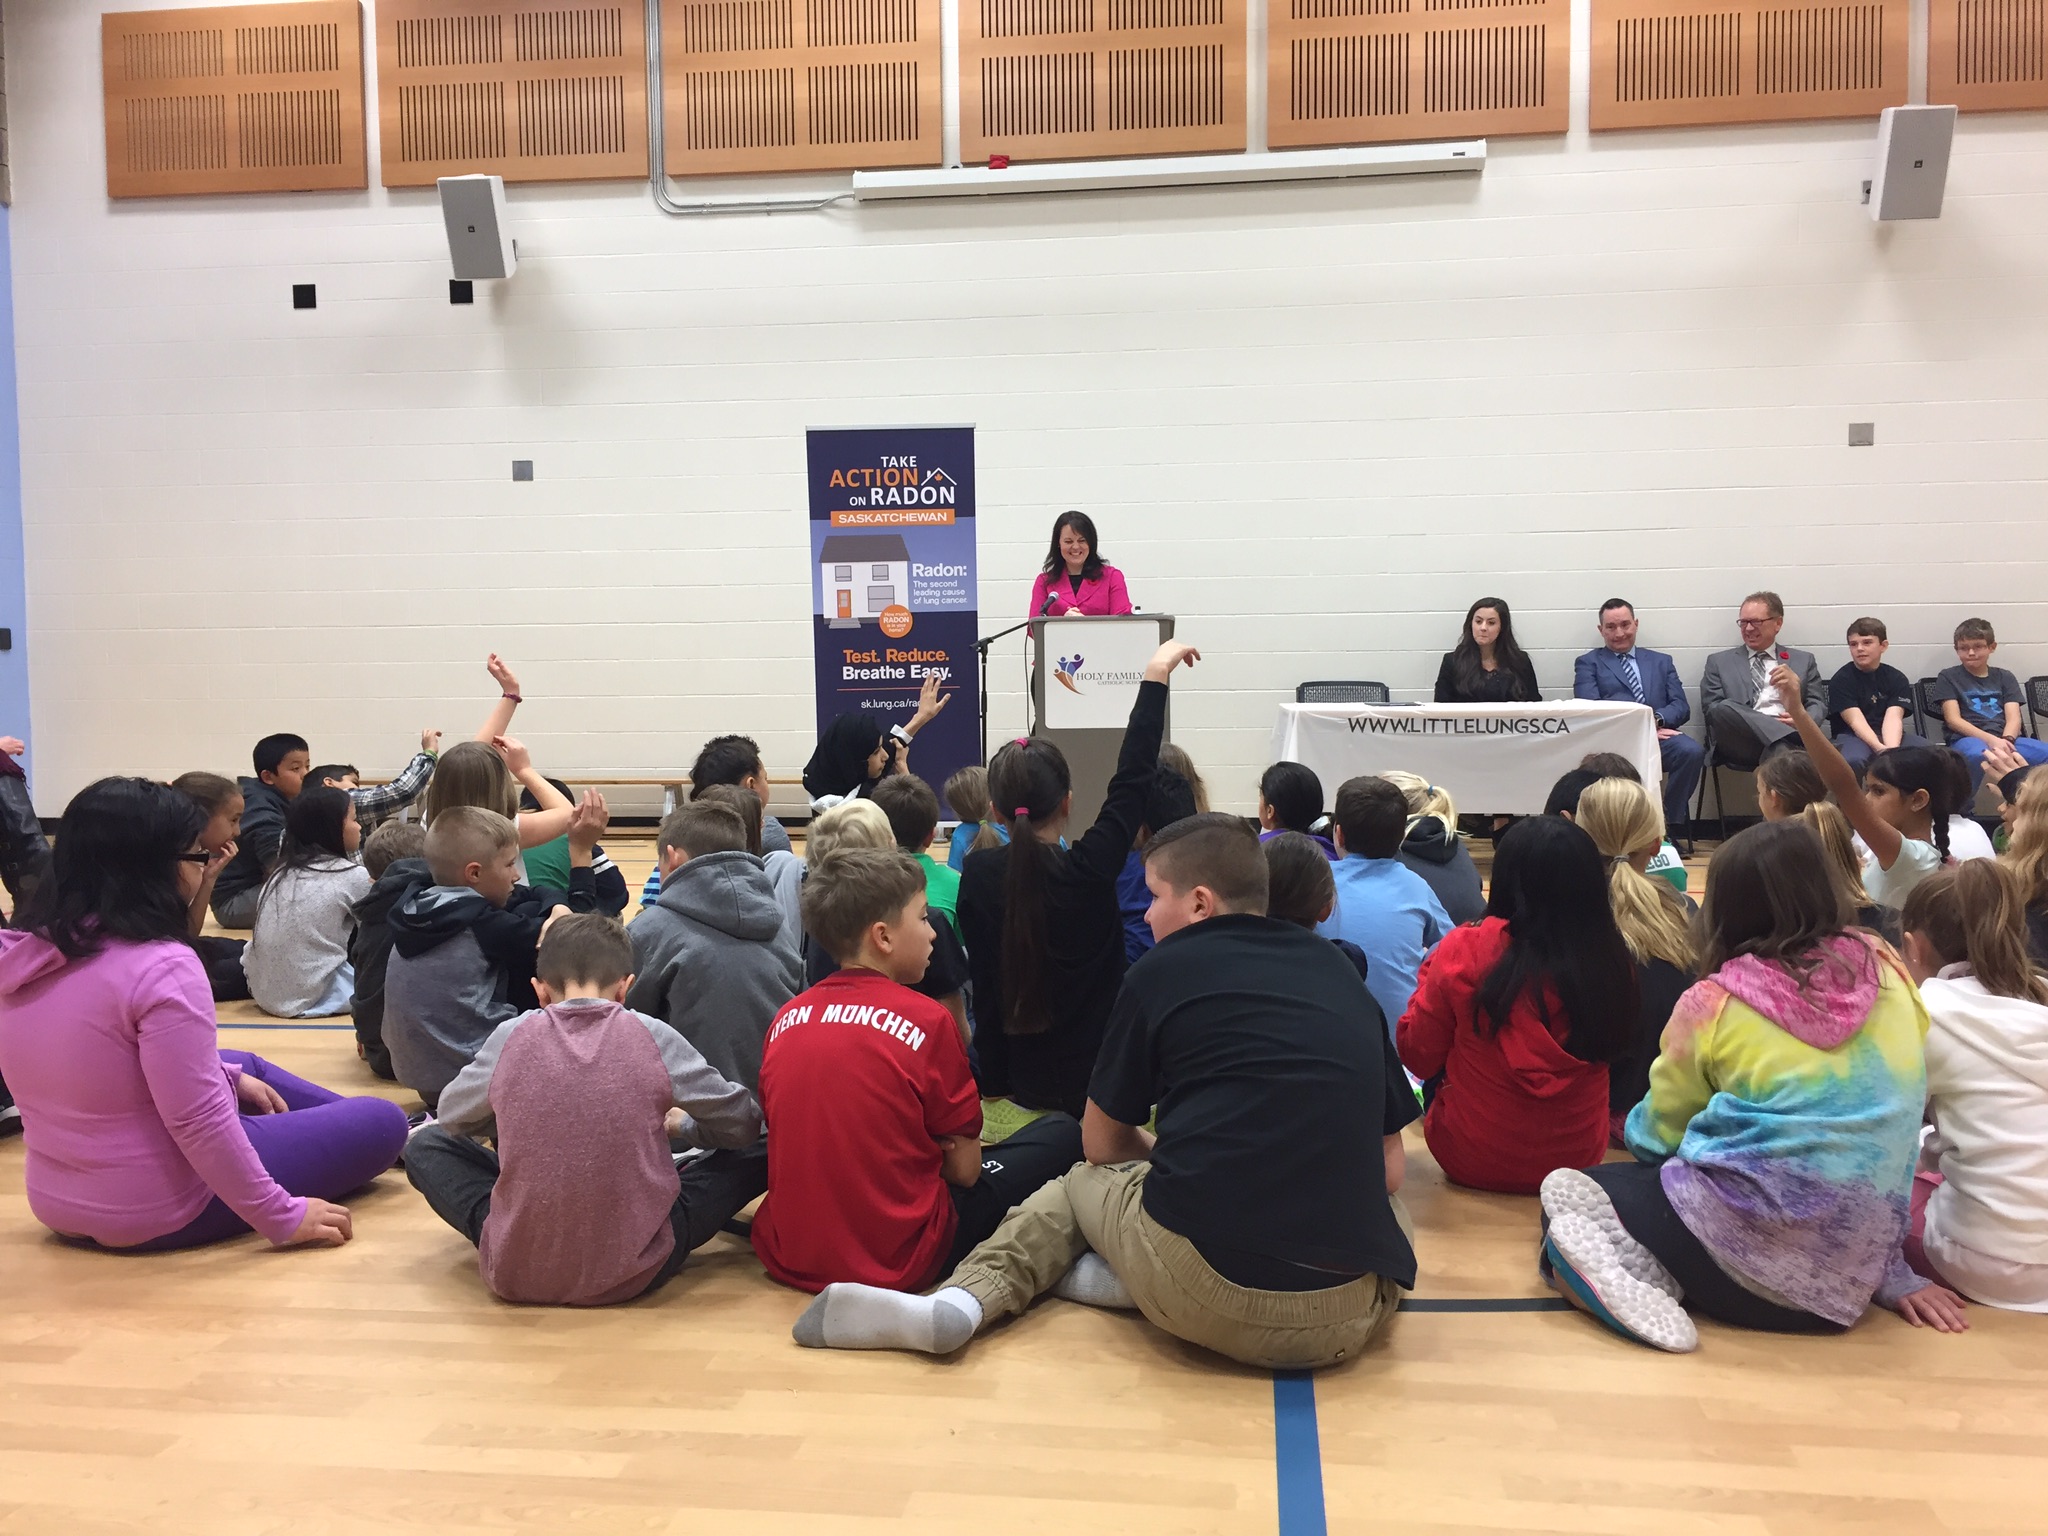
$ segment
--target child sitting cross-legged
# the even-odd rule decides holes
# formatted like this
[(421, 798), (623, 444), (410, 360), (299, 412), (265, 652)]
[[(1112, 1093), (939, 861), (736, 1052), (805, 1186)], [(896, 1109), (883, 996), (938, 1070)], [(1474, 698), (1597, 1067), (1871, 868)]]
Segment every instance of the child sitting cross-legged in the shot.
[(368, 892), (372, 880), (356, 858), (361, 833), (354, 805), (344, 790), (327, 786), (304, 789), (289, 805), (280, 862), (264, 885), (244, 964), (254, 1001), (266, 1012), (279, 1017), (330, 1017), (347, 1011), (355, 975), (348, 957), (353, 904)]
[(960, 1028), (944, 1007), (908, 989), (924, 975), (937, 922), (928, 913), (924, 870), (898, 849), (843, 848), (822, 858), (807, 877), (803, 898), (807, 929), (841, 967), (783, 1007), (771, 1028), (761, 1064), (761, 1104), (771, 1123), (768, 1193), (753, 1225), (753, 1244), (771, 1276), (810, 1292), (839, 1280), (903, 1291), (927, 1287), (997, 1229), (1008, 1210), (1081, 1159), (1081, 1129), (1070, 1116), (1050, 1112), (984, 1152), (981, 1105)]
[[(928, 1296), (904, 1296), (870, 1285), (832, 1285), (796, 1322), (796, 1342), (814, 1348), (901, 1348), (944, 1354), (1046, 1293), (1137, 1309), (1172, 1335), (1260, 1368), (1312, 1368), (1355, 1356), (1391, 1318), (1415, 1276), (1415, 1257), (1390, 1200), (1404, 1170), (1400, 1138), (1384, 1130), (1413, 1116), (1413, 1098), (1384, 1072), (1385, 1036), (1352, 963), (1316, 934), (1267, 915), (1269, 869), (1253, 831), (1239, 816), (1199, 813), (1157, 833), (1145, 850), (1156, 946), (1126, 974), (1088, 1092), (1083, 1138), (1086, 1161), (1032, 1194)], [(867, 1163), (836, 1152), (832, 1172)], [(1142, 1128), (1157, 1106), (1157, 1136)]]
[[(406, 1148), (406, 1174), (437, 1214), (477, 1246), (484, 1283), (506, 1301), (592, 1307), (633, 1299), (662, 1284), (765, 1187), (760, 1110), (748, 1090), (725, 1079), (667, 1024), (623, 1007), (634, 953), (617, 920), (596, 913), (553, 917), (540, 939), (534, 989), (542, 1007), (499, 1025), (440, 1097), (440, 1121), (416, 1133)], [(721, 1149), (677, 1169), (670, 1143)], [(479, 1145), (474, 1136), (492, 1137), (495, 1151)]]
[(352, 909), (353, 926), (347, 953), (355, 974), (350, 1003), (360, 1055), (378, 1077), (392, 1081), (395, 1077), (383, 1028), (387, 971), (393, 944), (389, 915), (417, 881), (431, 881), (431, 871), (425, 860), (426, 832), (417, 822), (387, 821), (370, 833), (363, 843), (363, 866), (373, 885)]
[(250, 992), (243, 961), (247, 941), (220, 935), (205, 935), (203, 931), (217, 878), (236, 857), (245, 798), (235, 780), (209, 772), (197, 771), (180, 775), (170, 786), (196, 803), (207, 818), (199, 842), (210, 858), (199, 874), (199, 885), (188, 906), (188, 924), (194, 947), (205, 968), (215, 1002), (249, 999)]

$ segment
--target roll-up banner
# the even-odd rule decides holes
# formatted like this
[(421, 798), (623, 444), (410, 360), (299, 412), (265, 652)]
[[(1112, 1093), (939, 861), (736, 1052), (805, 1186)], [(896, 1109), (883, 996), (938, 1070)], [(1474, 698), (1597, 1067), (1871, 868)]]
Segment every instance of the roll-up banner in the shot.
[(936, 675), (952, 699), (911, 748), (910, 769), (941, 793), (946, 779), (963, 766), (979, 763), (978, 592), (973, 427), (903, 427), (809, 430), (807, 438), (818, 729), (848, 711), (872, 712), (884, 730), (911, 717), (926, 676)]

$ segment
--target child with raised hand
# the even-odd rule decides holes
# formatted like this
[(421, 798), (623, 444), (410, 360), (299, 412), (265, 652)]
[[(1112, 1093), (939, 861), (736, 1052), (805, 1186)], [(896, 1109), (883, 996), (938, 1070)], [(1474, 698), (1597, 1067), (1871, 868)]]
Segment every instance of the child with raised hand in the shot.
[(1791, 669), (1781, 666), (1771, 674), (1780, 699), (1821, 778), (1868, 849), (1862, 882), (1876, 904), (1898, 908), (1915, 885), (1949, 860), (1949, 816), (1960, 808), (1955, 802), (1957, 782), (1944, 749), (1901, 747), (1875, 756), (1860, 787), (1853, 770), (1806, 709)]
[(2021, 890), (2011, 872), (1989, 861), (1972, 861), (1934, 874), (1913, 891), (1904, 908), (1903, 954), (1931, 1018), (1926, 1046), (1929, 1135), (1923, 1142), (1904, 1257), (1916, 1272), (1981, 1303), (2017, 1311), (2048, 1312), (2048, 1065), (2048, 984), (2028, 952)]
[(957, 872), (962, 870), (966, 854), (979, 849), (1006, 845), (1010, 839), (1008, 829), (993, 820), (988, 790), (987, 769), (979, 765), (972, 765), (959, 770), (946, 781), (943, 792), (949, 808), (959, 822), (949, 840), (947, 866)]
[(1871, 930), (1895, 945), (1900, 939), (1897, 910), (1876, 905), (1863, 887), (1863, 852), (1858, 847), (1846, 817), (1832, 801), (1821, 800), (1809, 805), (1797, 819), (1814, 831), (1825, 851), (1829, 876), (1856, 926)]
[(207, 817), (200, 844), (210, 855), (188, 907), (188, 925), (194, 947), (206, 969), (210, 988), (216, 1002), (245, 1000), (251, 997), (243, 961), (246, 941), (219, 935), (206, 935), (203, 931), (216, 881), (221, 871), (235, 859), (244, 799), (234, 779), (197, 770), (175, 779), (170, 786), (193, 800)]
[(384, 784), (361, 785), (359, 771), (353, 764), (339, 763), (316, 767), (307, 775), (309, 785), (325, 785), (347, 791), (355, 805), (359, 822), (366, 834), (416, 800), (431, 780), (443, 733), (437, 728), (425, 728), (420, 735), (420, 749), (394, 778)]
[[(540, 1006), (498, 1026), (441, 1095), (438, 1123), (423, 1128), (406, 1147), (406, 1174), (437, 1214), (478, 1247), (481, 1276), (491, 1292), (510, 1302), (593, 1307), (630, 1300), (660, 1286), (766, 1186), (760, 1110), (747, 1089), (724, 1078), (669, 1025), (623, 1006), (634, 956), (616, 919), (590, 914), (552, 917), (540, 939), (532, 985)], [(671, 1143), (718, 1149), (677, 1172)], [(491, 1137), (491, 1149), (470, 1138)]]
[(1048, 1113), (1017, 1132), (984, 1164), (981, 1104), (960, 1031), (950, 1014), (910, 988), (925, 975), (939, 921), (929, 913), (924, 873), (901, 849), (842, 848), (816, 862), (803, 889), (806, 927), (839, 967), (776, 1014), (759, 1073), (762, 1108), (777, 1129), (769, 1141), (769, 1188), (753, 1227), (753, 1245), (773, 1278), (814, 1293), (837, 1280), (912, 1292), (931, 1284), (994, 1232), (1008, 1211), (1082, 1158), (1080, 1126), (1069, 1116)]
[(1172, 640), (1155, 651), (1139, 685), (1114, 773), (1094, 824), (1068, 843), (1072, 776), (1060, 748), (1042, 737), (1004, 744), (989, 767), (992, 802), (1012, 821), (1013, 842), (969, 855), (962, 875), (959, 912), (976, 998), (976, 1049), (986, 1091), (1033, 1109), (1056, 1109), (1078, 1117), (1112, 1007), (1128, 963), (1117, 887), (1119, 877), (1145, 816), (1147, 793), (1160, 762), (1169, 680), (1176, 668), (1199, 661), (1195, 648)]
[[(460, 742), (440, 757), (422, 804), (422, 818), (429, 827), (442, 812), (456, 806), (471, 806), (495, 812), (513, 821), (520, 849), (546, 845), (565, 834), (577, 805), (602, 805), (603, 797), (594, 790), (586, 790), (580, 802), (573, 802), (533, 767), (529, 750), (515, 738), (500, 735), (489, 741)], [(540, 809), (529, 812), (520, 810), (520, 789), (529, 792)]]
[(356, 857), (361, 835), (354, 805), (345, 791), (325, 786), (305, 789), (290, 804), (281, 861), (264, 887), (251, 940), (243, 958), (252, 996), (264, 1011), (278, 1017), (327, 1017), (347, 1012), (355, 980), (348, 953), (355, 903), (367, 894), (373, 881)]
[(1960, 1299), (1911, 1272), (1900, 1255), (1926, 1090), (1923, 1048), (1928, 1018), (1911, 979), (1883, 941), (1853, 929), (1812, 830), (1790, 820), (1748, 827), (1715, 851), (1703, 911), (1702, 979), (1681, 1000), (1666, 1029), (1646, 1097), (1629, 1115), (1626, 1142), (1638, 1161), (1555, 1171), (1542, 1182), (1546, 1271), (1568, 1298), (1626, 1337), (1679, 1353), (1698, 1346), (1690, 1310), (1732, 1325), (1778, 1332), (1837, 1332), (1854, 1324), (1873, 1300), (1946, 1332), (1964, 1326)]
[(191, 798), (166, 786), (139, 779), (106, 779), (82, 789), (65, 812), (51, 871), (0, 939), (0, 1069), (25, 1114), (27, 1200), (37, 1220), (66, 1237), (131, 1252), (192, 1247), (255, 1231), (277, 1246), (345, 1243), (353, 1232), (350, 1212), (335, 1202), (391, 1166), (405, 1143), (407, 1119), (398, 1106), (378, 1098), (345, 1099), (245, 1052), (219, 1049), (213, 1001), (188, 936), (188, 908), (209, 855), (198, 841), (207, 816)]
[(1609, 1131), (1608, 1063), (1627, 1056), (1639, 1025), (1639, 988), (1631, 958), (1610, 906), (1603, 860), (1588, 833), (1560, 817), (1540, 816), (1517, 822), (1498, 841), (1486, 919), (1449, 932), (1421, 966), (1411, 1003), (1395, 1031), (1399, 1054), (1408, 1071), (1426, 1084), (1438, 1079), (1424, 1122), (1425, 1139), (1448, 1179), (1468, 1187), (1531, 1194), (1552, 1169), (1597, 1161), (1607, 1146)]

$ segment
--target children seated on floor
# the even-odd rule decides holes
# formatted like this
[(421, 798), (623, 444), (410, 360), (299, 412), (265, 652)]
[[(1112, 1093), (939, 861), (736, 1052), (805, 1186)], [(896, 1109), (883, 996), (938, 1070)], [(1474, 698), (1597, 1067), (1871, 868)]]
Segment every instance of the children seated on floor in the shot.
[(1402, 863), (1431, 887), (1453, 923), (1476, 922), (1485, 915), (1485, 896), (1482, 880), (1459, 831), (1456, 804), (1448, 791), (1413, 773), (1390, 771), (1381, 776), (1403, 793), (1408, 812), (1407, 830), (1397, 855)]
[[(644, 1295), (665, 1282), (766, 1186), (761, 1113), (748, 1089), (725, 1078), (667, 1024), (623, 1006), (633, 960), (632, 946), (615, 918), (596, 913), (552, 917), (540, 940), (533, 988), (540, 1007), (498, 1025), (441, 1095), (439, 1122), (419, 1130), (406, 1148), (406, 1175), (440, 1217), (477, 1246), (479, 1270), (487, 1288), (506, 1301), (571, 1306), (604, 1306)], [(677, 1169), (671, 1144), (718, 1149)]]
[(499, 1025), (535, 1006), (531, 980), (542, 923), (553, 913), (594, 907), (589, 853), (603, 829), (605, 817), (579, 806), (569, 828), (572, 842), (571, 888), (565, 905), (553, 893), (523, 885), (518, 881), (519, 832), (509, 817), (479, 807), (455, 804), (435, 813), (427, 828), (426, 858), (432, 883), (417, 878), (387, 918), (393, 944), (386, 971), (384, 1038), (397, 1080), (416, 1091), (433, 1111), (441, 1093)]
[(1926, 1046), (1928, 1135), (1922, 1143), (1904, 1255), (1914, 1271), (1977, 1302), (2011, 1310), (2048, 1314), (2048, 985), (2026, 948), (2026, 929), (2019, 885), (2010, 871), (1986, 860), (1939, 871), (1916, 887), (1903, 907), (1904, 957), (1931, 1019)]
[(952, 694), (940, 694), (940, 679), (926, 675), (915, 710), (908, 721), (886, 727), (871, 713), (857, 709), (834, 719), (824, 729), (801, 777), (815, 814), (847, 800), (867, 797), (885, 776), (909, 771), (909, 754), (916, 735), (950, 703)]
[(816, 862), (804, 887), (806, 930), (840, 967), (790, 1002), (775, 1019), (761, 1067), (760, 1098), (770, 1124), (768, 1193), (753, 1224), (752, 1243), (771, 1276), (805, 1291), (846, 1280), (897, 1290), (919, 1290), (943, 1275), (996, 1229), (1010, 1209), (1081, 1159), (1081, 1128), (1068, 1115), (1045, 1114), (984, 1154), (980, 1098), (954, 1018), (909, 987), (923, 976), (941, 920), (929, 911), (925, 873), (900, 849), (841, 848)]
[[(1901, 940), (1898, 909), (1876, 906), (1862, 885), (1863, 854), (1841, 809), (1831, 801), (1821, 800), (1807, 806), (1797, 819), (1813, 830), (1825, 850), (1827, 873), (1856, 925), (1876, 933), (1895, 945)], [(1780, 757), (1805, 755), (1781, 752)]]
[(1453, 930), (1422, 964), (1412, 1002), (1396, 1028), (1400, 1060), (1426, 1087), (1425, 1140), (1448, 1180), (1505, 1193), (1533, 1194), (1550, 1170), (1599, 1160), (1609, 1137), (1608, 1063), (1627, 1056), (1638, 1028), (1639, 991), (1633, 963), (1609, 904), (1604, 862), (1588, 833), (1558, 816), (1519, 820), (1498, 839), (1485, 920)]
[[(522, 849), (525, 884), (562, 891), (567, 889), (570, 850), (566, 831), (549, 842)], [(623, 875), (601, 845), (592, 849), (591, 868), (597, 912), (617, 917), (631, 898)], [(574, 805), (578, 799), (574, 790), (562, 780), (550, 778), (546, 780), (561, 803)], [(530, 790), (520, 790), (520, 814), (536, 813), (543, 809)]]
[(1324, 815), (1324, 789), (1318, 776), (1304, 764), (1283, 760), (1269, 765), (1260, 778), (1256, 814), (1262, 841), (1290, 831), (1310, 837), (1321, 846), (1332, 863), (1341, 857), (1325, 831), (1330, 820)]
[(961, 871), (967, 854), (978, 849), (1006, 844), (1009, 840), (1008, 829), (993, 819), (989, 797), (987, 771), (982, 765), (973, 765), (959, 770), (946, 781), (943, 792), (949, 808), (959, 821), (949, 840), (947, 865), (956, 872)]
[(2048, 771), (2034, 770), (2028, 773), (2013, 800), (2009, 836), (2004, 859), (2017, 881), (2025, 908), (2029, 950), (2037, 965), (2048, 966)]
[(243, 959), (247, 941), (203, 932), (214, 887), (221, 870), (235, 858), (244, 801), (241, 791), (233, 780), (206, 771), (183, 774), (170, 786), (192, 799), (207, 817), (199, 842), (210, 855), (188, 909), (188, 927), (194, 947), (206, 969), (211, 993), (217, 1002), (249, 999), (250, 994)]
[[(1646, 1097), (1627, 1118), (1627, 1144), (1638, 1161), (1559, 1169), (1544, 1180), (1540, 1196), (1548, 1228), (1541, 1266), (1568, 1298), (1626, 1337), (1679, 1353), (1698, 1347), (1692, 1311), (1735, 1326), (1782, 1332), (1837, 1332), (1854, 1324), (1873, 1300), (1943, 1330), (1965, 1326), (1960, 1298), (1912, 1272), (1901, 1256), (1926, 1089), (1923, 1045), (1929, 1023), (1917, 990), (1888, 946), (1854, 928), (1812, 830), (1799, 821), (1766, 822), (1737, 833), (1711, 858), (1703, 914), (1702, 980), (1684, 995), (1667, 1026)], [(1871, 772), (1909, 750), (1879, 755)]]
[[(747, 851), (760, 857), (782, 913), (783, 935), (801, 954), (803, 940), (800, 898), (805, 866), (803, 859), (786, 849), (763, 849), (761, 838), (764, 821), (762, 802), (752, 791), (737, 785), (713, 785), (695, 794), (692, 802), (724, 806), (739, 815), (747, 830)], [(658, 862), (650, 875), (652, 894), (643, 893), (643, 905), (651, 904), (660, 894), (661, 871)]]
[(387, 970), (393, 943), (389, 922), (390, 912), (416, 883), (431, 882), (431, 870), (425, 861), (426, 831), (419, 823), (388, 821), (367, 836), (362, 848), (363, 867), (373, 884), (352, 909), (353, 926), (347, 954), (355, 976), (350, 1003), (359, 1054), (377, 1077), (396, 1080), (383, 1032)]
[(961, 880), (959, 918), (973, 979), (976, 1051), (985, 1095), (1010, 1098), (1028, 1109), (1056, 1109), (1078, 1117), (1127, 960), (1116, 884), (1144, 819), (1147, 794), (1161, 760), (1169, 677), (1178, 666), (1199, 660), (1199, 652), (1176, 641), (1157, 649), (1142, 675), (1116, 765), (1095, 822), (1068, 845), (1064, 840), (1072, 810), (1070, 769), (1058, 747), (1040, 736), (1004, 744), (989, 769), (992, 802), (1012, 821), (1013, 842), (969, 855)]
[(1383, 778), (1364, 776), (1345, 781), (1336, 795), (1333, 834), (1342, 860), (1332, 869), (1338, 891), (1335, 910), (1317, 929), (1324, 937), (1349, 940), (1369, 957), (1368, 985), (1391, 1028), (1407, 1010), (1423, 959), (1455, 925), (1427, 883), (1400, 861), (1398, 854), (1408, 826), (1407, 801), (1400, 790)]
[(443, 732), (429, 727), (421, 732), (419, 750), (396, 776), (387, 783), (363, 786), (358, 769), (353, 764), (329, 764), (312, 769), (306, 779), (309, 786), (326, 785), (346, 791), (355, 805), (359, 823), (366, 834), (416, 801), (428, 785), (437, 760)]
[(190, 797), (163, 784), (113, 777), (82, 789), (64, 812), (51, 869), (0, 940), (0, 1070), (24, 1113), (26, 1144), (24, 1176), (29, 1209), (49, 1229), (72, 1240), (131, 1252), (188, 1248), (255, 1231), (275, 1245), (345, 1243), (353, 1232), (350, 1212), (335, 1202), (391, 1166), (406, 1140), (405, 1112), (381, 1098), (345, 1099), (245, 1052), (221, 1050), (206, 975), (188, 940), (188, 909), (209, 856), (199, 841), (207, 816)]
[(943, 918), (957, 934), (959, 874), (933, 860), (928, 850), (938, 827), (939, 803), (929, 784), (912, 774), (896, 774), (878, 784), (871, 798), (888, 818), (897, 846), (910, 855), (925, 875), (928, 899), (932, 912)]
[[(1417, 1113), (1413, 1094), (1384, 1072), (1384, 1038), (1350, 963), (1314, 934), (1266, 915), (1268, 869), (1256, 838), (1242, 817), (1198, 814), (1157, 833), (1146, 850), (1157, 946), (1126, 975), (1088, 1092), (1083, 1140), (1087, 1161), (1028, 1197), (926, 1297), (856, 1283), (829, 1286), (795, 1324), (795, 1341), (811, 1347), (909, 1349), (944, 1355), (1048, 1291), (1101, 1304), (1134, 1306), (1171, 1335), (1262, 1369), (1304, 1369), (1355, 1357), (1392, 1317), (1415, 1276), (1414, 1255), (1392, 1199), (1405, 1170), (1399, 1132)], [(1141, 1128), (1157, 1106), (1157, 1136)]]
[(284, 1018), (336, 1016), (346, 1011), (355, 985), (349, 950), (353, 904), (367, 894), (373, 881), (356, 857), (361, 835), (354, 806), (344, 790), (324, 786), (302, 790), (289, 806), (279, 864), (265, 884), (244, 961), (252, 997), (265, 1012)]
[(760, 829), (760, 854), (793, 853), (791, 842), (780, 821), (766, 813), (773, 793), (758, 745), (753, 738), (742, 735), (722, 735), (705, 742), (690, 770), (690, 799), (698, 799), (715, 787), (734, 785), (756, 796)]
[[(586, 791), (580, 801), (574, 803), (533, 767), (530, 752), (520, 741), (500, 735), (491, 741), (460, 742), (440, 757), (421, 804), (421, 819), (429, 828), (444, 811), (461, 805), (489, 810), (513, 822), (519, 850), (544, 846), (565, 834), (578, 807), (589, 813), (604, 800), (596, 790)], [(540, 810), (521, 810), (521, 789), (531, 795)], [(523, 871), (523, 856), (514, 865)]]
[[(1643, 872), (1651, 878), (1663, 881), (1682, 896), (1687, 896), (1689, 879), (1682, 857), (1667, 836)], [(1639, 785), (1643, 783), (1641, 773), (1630, 759), (1618, 753), (1597, 752), (1587, 754), (1580, 763), (1580, 768), (1596, 772), (1602, 779), (1619, 778)], [(1572, 801), (1572, 808), (1576, 806), (1576, 794)]]
[(1117, 883), (1119, 909), (1123, 919), (1127, 963), (1133, 963), (1154, 945), (1155, 940), (1144, 918), (1152, 900), (1144, 879), (1142, 851), (1152, 833), (1198, 812), (1194, 788), (1182, 775), (1162, 762), (1147, 789), (1144, 817)]
[(251, 754), (256, 777), (241, 779), (239, 785), (243, 803), (235, 855), (215, 874), (212, 911), (222, 928), (243, 930), (253, 926), (264, 883), (276, 866), (283, 839), (286, 807), (299, 794), (312, 763), (305, 738), (289, 733), (277, 733), (259, 740)]
[(1802, 750), (1783, 750), (1767, 756), (1754, 772), (1754, 786), (1760, 812), (1766, 821), (1785, 820), (1800, 816), (1808, 806), (1824, 801), (1829, 793), (1810, 755)]
[(754, 1089), (759, 1080), (762, 1045), (774, 1016), (802, 988), (800, 955), (784, 931), (782, 910), (760, 858), (746, 851), (746, 826), (734, 809), (695, 799), (677, 808), (664, 820), (657, 838), (657, 858), (664, 885), (654, 905), (643, 907), (628, 931), (635, 955), (635, 977), (625, 1002), (636, 1011), (665, 1020), (725, 1078)]

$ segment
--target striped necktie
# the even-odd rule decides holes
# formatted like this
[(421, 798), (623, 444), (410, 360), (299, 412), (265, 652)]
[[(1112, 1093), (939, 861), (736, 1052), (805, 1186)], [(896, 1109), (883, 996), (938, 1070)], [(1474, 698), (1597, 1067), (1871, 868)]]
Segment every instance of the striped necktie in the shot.
[(1631, 651), (1622, 657), (1624, 673), (1632, 695), (1637, 703), (1647, 705), (1647, 700), (1637, 663)]

